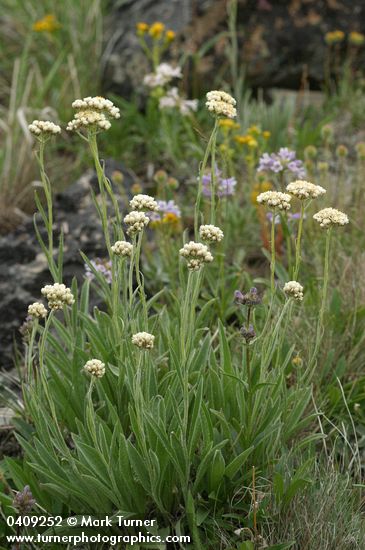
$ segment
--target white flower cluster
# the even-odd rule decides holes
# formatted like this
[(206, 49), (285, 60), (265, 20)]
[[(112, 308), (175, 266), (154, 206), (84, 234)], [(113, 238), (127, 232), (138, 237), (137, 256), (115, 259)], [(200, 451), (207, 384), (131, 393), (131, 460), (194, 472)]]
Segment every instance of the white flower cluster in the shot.
[(142, 349), (151, 349), (155, 346), (154, 345), (155, 336), (149, 333), (145, 332), (141, 332), (134, 334), (132, 337), (132, 343), (138, 347)]
[(349, 223), (349, 219), (346, 214), (334, 208), (329, 207), (321, 210), (312, 217), (319, 223), (322, 228), (328, 228), (332, 226), (337, 225), (343, 226)]
[(137, 233), (143, 230), (145, 226), (147, 226), (150, 220), (145, 214), (144, 212), (138, 211), (132, 211), (124, 217), (124, 222), (130, 227), (127, 231), (128, 235), (132, 234)]
[(222, 116), (230, 118), (234, 118), (238, 115), (235, 107), (236, 101), (232, 96), (227, 93), (223, 91), (211, 91), (206, 94), (207, 101), (206, 102), (206, 106), (208, 110), (218, 116)]
[(302, 180), (297, 180), (292, 182), (287, 185), (286, 190), (292, 195), (296, 197), (301, 200), (309, 199), (313, 199), (318, 197), (326, 193), (326, 190), (322, 187), (306, 181)]
[(163, 110), (164, 109), (174, 108), (178, 109), (183, 116), (186, 116), (197, 110), (198, 106), (198, 100), (189, 100), (185, 99), (180, 96), (177, 88), (174, 87), (167, 91), (165, 96), (161, 97), (159, 101), (159, 108)]
[(28, 315), (29, 315), (34, 318), (45, 318), (47, 315), (47, 310), (45, 306), (40, 302), (34, 302), (34, 303), (28, 306)]
[(96, 126), (103, 130), (108, 130), (111, 126), (110, 122), (104, 113), (96, 111), (88, 110), (84, 110), (76, 113), (73, 120), (69, 122), (66, 128), (69, 131), (75, 130), (74, 131), (92, 126)]
[(215, 242), (220, 242), (224, 238), (224, 234), (222, 230), (220, 228), (213, 225), (202, 225), (199, 229), (199, 233), (202, 240), (208, 242), (212, 243)]
[(267, 192), (260, 193), (257, 198), (257, 203), (266, 205), (272, 209), (278, 208), (280, 210), (289, 210), (290, 206), (291, 196), (285, 193), (274, 191), (265, 191)]
[(72, 103), (72, 107), (76, 110), (94, 110), (98, 111), (103, 112), (111, 118), (117, 119), (120, 118), (120, 110), (115, 106), (112, 101), (100, 96), (94, 97), (87, 97), (83, 99), (77, 99)]
[(88, 361), (87, 361), (83, 368), (85, 372), (97, 378), (101, 378), (105, 373), (105, 364), (101, 361), (97, 359), (92, 359)]
[(71, 290), (63, 284), (57, 283), (52, 284), (54, 285), (47, 285), (41, 289), (41, 293), (45, 296), (48, 301), (49, 308), (55, 310), (62, 309), (64, 305), (72, 305), (75, 301), (73, 296)]
[(144, 85), (151, 88), (155, 88), (160, 86), (164, 86), (168, 83), (175, 78), (181, 78), (182, 76), (181, 67), (174, 67), (167, 63), (162, 63), (157, 66), (155, 73), (150, 73), (145, 76), (143, 81)]
[(133, 248), (132, 244), (126, 241), (116, 241), (112, 247), (111, 245), (111, 249), (114, 254), (118, 256), (122, 256), (124, 257), (133, 255), (132, 254)]
[(110, 118), (116, 119), (120, 118), (120, 110), (109, 100), (99, 96), (98, 96), (96, 97), (87, 97), (83, 99), (77, 99), (72, 104), (73, 108), (77, 111), (73, 119), (67, 124), (67, 130), (78, 130), (82, 128), (86, 128), (92, 126), (97, 127), (103, 130), (107, 130), (111, 127)]
[(134, 196), (130, 202), (130, 205), (133, 210), (144, 211), (156, 211), (160, 208), (154, 198), (148, 195), (144, 194), (138, 194)]
[(33, 121), (28, 127), (29, 131), (34, 135), (36, 136), (40, 136), (42, 134), (46, 134), (55, 135), (61, 133), (61, 127), (49, 121), (33, 120)]
[(298, 301), (302, 301), (303, 299), (303, 286), (299, 283), (296, 281), (290, 281), (286, 283), (285, 284), (283, 288), (284, 292), (284, 293)]
[(207, 246), (201, 243), (191, 241), (185, 244), (179, 251), (180, 255), (186, 259), (187, 263), (188, 269), (192, 271), (197, 271), (202, 267), (204, 263), (208, 263), (213, 261), (213, 257)]

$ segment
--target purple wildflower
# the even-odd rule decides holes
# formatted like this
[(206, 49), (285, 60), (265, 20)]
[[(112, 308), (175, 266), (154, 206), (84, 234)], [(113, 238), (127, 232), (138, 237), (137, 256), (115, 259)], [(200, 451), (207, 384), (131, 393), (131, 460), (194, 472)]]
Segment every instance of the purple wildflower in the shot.
[(243, 294), (241, 291), (237, 290), (234, 293), (234, 299), (237, 304), (244, 305), (251, 307), (261, 304), (262, 300), (258, 293), (258, 291), (256, 287), (252, 287), (247, 293)]
[(245, 326), (243, 326), (241, 327), (240, 332), (246, 342), (246, 344), (249, 344), (250, 341), (256, 337), (256, 333), (252, 324), (251, 323), (247, 329)]
[[(222, 178), (222, 172), (216, 167), (216, 192), (219, 197), (229, 196), (234, 195), (235, 189), (237, 182), (234, 177), (226, 178)], [(202, 192), (204, 196), (211, 197), (211, 173), (209, 173), (202, 176)]]
[(162, 221), (165, 216), (171, 214), (177, 218), (181, 218), (181, 211), (178, 205), (172, 200), (167, 201), (161, 200), (157, 200), (158, 207), (158, 211), (152, 212), (148, 212), (146, 213), (150, 220), (156, 222)]
[(285, 164), (295, 160), (296, 157), (296, 153), (286, 147), (282, 147), (277, 154), (277, 155), (284, 165)]
[[(300, 219), (301, 215), (301, 213), (299, 212), (295, 213), (288, 213), (288, 219), (289, 221), (296, 220)], [(303, 218), (306, 219), (306, 214), (304, 214)]]
[(305, 177), (306, 174), (302, 160), (296, 159), (296, 152), (284, 147), (279, 149), (278, 153), (271, 153), (273, 154), (264, 153), (259, 160), (258, 172), (272, 172), (276, 173), (288, 170), (294, 176), (300, 179)]
[(258, 170), (259, 172), (264, 171), (271, 171), (275, 173), (277, 173), (281, 171), (282, 170), (282, 166), (280, 162), (277, 158), (275, 158), (274, 154), (270, 155), (268, 153), (264, 153), (260, 159), (259, 160), (259, 165)]
[(29, 513), (33, 507), (36, 503), (36, 502), (31, 492), (30, 488), (27, 484), (23, 489), (23, 490), (16, 493), (13, 500), (13, 506), (19, 511), (20, 515), (23, 515)]
[[(90, 261), (92, 267), (98, 272), (102, 274), (105, 278), (107, 283), (111, 285), (112, 279), (112, 270), (111, 261), (106, 259), (97, 258)], [(85, 264), (85, 276), (91, 281), (95, 279), (95, 276), (91, 268), (88, 264)]]
[[(271, 223), (273, 218), (273, 214), (272, 212), (268, 212), (266, 215), (267, 220)], [(277, 225), (281, 223), (280, 215), (276, 214), (278, 215), (275, 215), (275, 219), (274, 221), (275, 225)]]
[[(293, 213), (288, 212), (287, 215), (288, 221), (292, 221), (300, 219), (301, 215), (301, 212)], [(268, 212), (266, 215), (267, 220), (271, 223), (273, 217), (273, 213), (272, 212)], [(276, 215), (275, 218), (275, 225), (280, 224), (281, 222), (281, 220), (280, 215)], [(306, 214), (304, 214), (304, 219), (306, 218)]]

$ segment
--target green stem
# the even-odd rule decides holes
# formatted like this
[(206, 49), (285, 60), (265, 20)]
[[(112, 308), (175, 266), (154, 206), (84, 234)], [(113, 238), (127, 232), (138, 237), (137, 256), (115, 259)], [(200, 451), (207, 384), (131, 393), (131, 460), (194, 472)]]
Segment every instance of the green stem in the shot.
[(326, 306), (328, 289), (329, 273), (329, 259), (331, 239), (332, 231), (331, 227), (327, 230), (326, 239), (325, 251), (324, 272), (323, 281), (322, 298), (318, 321), (317, 327), (315, 348), (313, 354), (310, 364), (312, 366), (316, 359), (319, 349), (323, 335), (324, 329), (324, 317)]
[(301, 205), (301, 209), (297, 235), (296, 244), (296, 256), (295, 267), (293, 277), (296, 281), (299, 273), (300, 264), (301, 260), (301, 241), (303, 224), (304, 216), (304, 203), (302, 200)]
[(189, 270), (186, 290), (184, 303), (182, 308), (181, 319), (180, 344), (181, 355), (182, 359), (182, 363), (185, 364), (186, 358), (187, 347), (188, 335), (188, 327), (189, 307), (191, 307), (191, 298), (193, 279), (193, 272)]
[(208, 142), (207, 146), (199, 173), (198, 190), (197, 197), (195, 205), (194, 220), (194, 227), (195, 239), (197, 240), (199, 236), (198, 228), (200, 221), (199, 219), (200, 215), (200, 211), (202, 192), (202, 181), (205, 170), (207, 164), (213, 141), (218, 130), (218, 119), (216, 119), (215, 124)]
[(52, 196), (50, 184), (45, 172), (44, 157), (45, 140), (40, 140), (39, 160), (41, 175), (41, 179), (46, 198), (47, 206), (48, 223), (47, 230), (48, 242), (49, 256), (51, 261), (53, 261), (53, 213)]
[(271, 295), (273, 296), (275, 293), (275, 218), (276, 214), (274, 209), (272, 212), (271, 229), (271, 262), (270, 266), (271, 274)]
[(44, 358), (45, 346), (49, 329), (53, 316), (53, 310), (51, 310), (47, 318), (40, 342), (39, 355), (39, 364), (41, 373), (44, 369)]
[(129, 293), (129, 314), (130, 320), (132, 317), (133, 295), (133, 275), (134, 269), (135, 257), (136, 251), (135, 253), (136, 245), (136, 239), (134, 235), (132, 239), (133, 249), (129, 267), (128, 281)]
[(29, 383), (31, 379), (31, 375), (33, 370), (33, 376), (35, 380), (36, 374), (36, 370), (34, 366), (33, 359), (33, 351), (35, 338), (37, 331), (39, 322), (38, 319), (34, 319), (32, 327), (31, 335), (28, 347), (27, 348), (26, 364), (27, 366), (27, 382)]
[(103, 168), (100, 163), (98, 151), (97, 141), (95, 132), (90, 132), (88, 138), (90, 149), (92, 154), (97, 175), (101, 199), (101, 221), (106, 244), (110, 258), (112, 256), (111, 247), (111, 243), (108, 224), (107, 199), (106, 197), (105, 184), (105, 177)]
[(147, 322), (148, 318), (146, 297), (144, 289), (144, 285), (141, 278), (140, 268), (140, 264), (141, 246), (143, 238), (143, 231), (141, 231), (137, 238), (136, 250), (135, 255), (135, 266), (136, 278), (139, 292), (143, 309), (144, 319), (145, 326), (147, 327)]
[(213, 136), (211, 148), (211, 183), (210, 187), (211, 193), (211, 210), (210, 223), (215, 226), (216, 214), (216, 207), (215, 200), (217, 191), (216, 184), (216, 165), (215, 158), (216, 146), (216, 142), (217, 132), (213, 132)]

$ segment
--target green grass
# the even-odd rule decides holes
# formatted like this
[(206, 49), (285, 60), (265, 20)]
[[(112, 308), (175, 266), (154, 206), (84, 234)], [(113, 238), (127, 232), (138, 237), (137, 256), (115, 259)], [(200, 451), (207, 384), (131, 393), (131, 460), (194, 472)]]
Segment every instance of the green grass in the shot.
[[(245, 90), (234, 59), (234, 12), (231, 12), (229, 62), (233, 89), (243, 91), (238, 100), (239, 126), (228, 130), (215, 124), (201, 100), (197, 113), (184, 118), (176, 111), (160, 112), (157, 99), (166, 89), (150, 95), (142, 110), (138, 98), (111, 97), (122, 113), (107, 132), (98, 133), (93, 125), (79, 136), (70, 133), (46, 142), (30, 141), (25, 122), (19, 126), (19, 113), (58, 106), (42, 113), (64, 123), (72, 117), (71, 99), (95, 92), (84, 87), (98, 68), (85, 62), (83, 50), (92, 44), (100, 54), (100, 4), (92, 4), (90, 34), (82, 36), (78, 25), (87, 7), (83, 2), (63, 8), (51, 2), (41, 14), (37, 3), (5, 3), (6, 10), (16, 7), (18, 34), (9, 33), (6, 46), (17, 59), (13, 73), (5, 64), (3, 95), (8, 98), (5, 152), (1, 159), (3, 193), (14, 197), (36, 177), (30, 151), (45, 146), (45, 161), (39, 155), (43, 193), (36, 200), (45, 234), (36, 226), (41, 249), (49, 262), (50, 282), (63, 283), (63, 238), (54, 240), (52, 193), (59, 163), (70, 156), (75, 176), (80, 166), (94, 166), (99, 184), (99, 194), (92, 194), (105, 242), (105, 258), (111, 262), (111, 283), (94, 267), (93, 258), (80, 255), (93, 273), (93, 280), (72, 281), (73, 304), (33, 322), (19, 370), (22, 404), (16, 408), (15, 433), (24, 455), (1, 461), (1, 514), (14, 515), (13, 494), (29, 485), (37, 503), (34, 509), (54, 515), (107, 514), (158, 519), (158, 534), (186, 534), (194, 540), (188, 548), (254, 550), (361, 548), (365, 528), (362, 508), (365, 447), (365, 391), (364, 364), (365, 294), (361, 283), (364, 270), (362, 216), (365, 162), (351, 143), (347, 158), (341, 159), (335, 150), (343, 135), (326, 141), (321, 128), (344, 117), (345, 106), (333, 96), (326, 98), (322, 110), (276, 99), (268, 105)], [(270, 227), (266, 210), (255, 201), (264, 184), (276, 189), (292, 180), (292, 175), (259, 174), (256, 169), (260, 155), (288, 146), (302, 159), (306, 149), (307, 178), (327, 188), (325, 196), (306, 203), (301, 249), (297, 248), (298, 220), (281, 215), (280, 224)], [(121, 160), (138, 175), (142, 191), (163, 200), (174, 200), (182, 210), (182, 219), (151, 225), (143, 232), (129, 236), (116, 192), (104, 173), (102, 159), (111, 157)], [(191, 272), (179, 251), (186, 242), (200, 239), (196, 230), (202, 222), (216, 224), (225, 232), (223, 241), (209, 246), (214, 260)], [(329, 205), (349, 214), (349, 226), (332, 228), (328, 271), (324, 264), (328, 234), (313, 219), (313, 213)], [(237, 184), (234, 196), (210, 198), (201, 193), (202, 176), (209, 171), (216, 189), (216, 165), (225, 177), (235, 176)], [(28, 25), (46, 13), (54, 13), (62, 26), (50, 37), (30, 34)], [(294, 301), (282, 291), (296, 269), (305, 294), (302, 302)], [(236, 289), (246, 293), (257, 286), (261, 303), (239, 305), (233, 300)], [(152, 350), (142, 350), (133, 344), (132, 336), (142, 330), (156, 336)], [(93, 358), (105, 363), (105, 375), (100, 378), (89, 376), (82, 367)], [(126, 239), (134, 245), (130, 259), (114, 255), (113, 242)], [(159, 168), (180, 180), (178, 189), (153, 176)], [(52, 40), (59, 52), (59, 63), (40, 47), (41, 40)], [(248, 132), (256, 142), (253, 148), (234, 139)], [(239, 328), (253, 326), (253, 340), (245, 339)], [(293, 198), (290, 213), (300, 212), (300, 202)], [(308, 145), (315, 146), (315, 159), (308, 161)], [(72, 81), (71, 57), (79, 75)], [(25, 47), (20, 45), (21, 32), (28, 37)], [(347, 107), (355, 115), (361, 102)], [(19, 149), (21, 162), (13, 162)], [(70, 79), (62, 85), (65, 71)], [(91, 307), (97, 297), (101, 305)]]

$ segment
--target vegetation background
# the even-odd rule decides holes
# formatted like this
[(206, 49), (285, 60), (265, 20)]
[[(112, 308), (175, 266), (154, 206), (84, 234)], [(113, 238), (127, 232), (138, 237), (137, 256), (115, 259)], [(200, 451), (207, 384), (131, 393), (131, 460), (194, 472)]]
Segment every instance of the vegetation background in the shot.
[[(320, 11), (312, 2), (190, 2), (163, 12), (161, 3), (135, 2), (3, 0), (1, 19), (0, 136), (0, 251), (5, 267), (0, 282), (4, 345), (1, 397), (0, 536), (17, 532), (4, 521), (13, 514), (40, 513), (70, 515), (107, 513), (158, 519), (158, 534), (191, 535), (191, 548), (362, 550), (365, 542), (364, 502), (365, 418), (364, 336), (365, 296), (362, 282), (365, 264), (362, 203), (365, 171), (364, 86), (363, 61), (365, 38), (360, 27), (363, 4), (322, 2)], [(63, 130), (75, 114), (71, 103), (79, 97), (107, 96), (121, 112), (107, 132)], [(288, 183), (299, 178), (323, 187), (327, 194), (304, 204), (293, 197), (290, 213), (270, 212), (256, 201), (261, 192), (284, 191)], [(187, 241), (200, 239), (197, 227), (202, 221), (220, 226), (225, 239), (210, 246), (214, 260), (192, 273), (178, 252)], [(29, 303), (42, 300), (41, 287), (61, 282), (71, 289), (74, 302), (44, 319), (25, 319)], [(132, 196), (142, 193), (154, 196), (161, 208), (141, 234), (127, 236), (125, 219)], [(214, 118), (205, 106), (205, 92), (224, 89), (236, 99), (237, 118)], [(318, 226), (312, 215), (329, 205), (347, 214), (351, 223), (328, 232)], [(50, 120), (62, 127), (62, 134), (40, 143), (27, 126), (34, 120)], [(282, 289), (295, 275), (304, 288), (303, 302), (287, 296)], [(153, 350), (141, 351), (131, 338), (142, 330), (155, 336)], [(112, 250), (113, 242), (126, 239), (134, 245), (132, 256), (122, 259)], [(88, 360), (100, 360), (106, 369), (100, 380), (84, 371)], [(281, 155), (282, 169), (275, 171), (265, 155)], [(295, 167), (283, 161), (283, 147), (294, 153)], [(168, 78), (161, 79), (161, 63), (168, 63)]]

